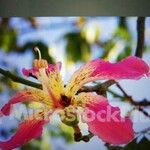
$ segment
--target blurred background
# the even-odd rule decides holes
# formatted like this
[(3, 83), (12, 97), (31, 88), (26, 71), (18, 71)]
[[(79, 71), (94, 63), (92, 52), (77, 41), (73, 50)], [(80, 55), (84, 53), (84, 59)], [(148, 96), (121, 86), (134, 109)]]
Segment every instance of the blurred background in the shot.
[[(137, 17), (37, 17), (21, 18), (14, 17), (10, 18), (0, 18), (0, 68), (8, 70), (22, 77), (23, 76), (21, 72), (22, 68), (28, 68), (32, 67), (33, 58), (37, 58), (37, 54), (33, 50), (34, 46), (38, 46), (42, 54), (42, 58), (47, 59), (49, 63), (53, 63), (60, 61), (63, 63), (61, 72), (65, 83), (66, 83), (74, 71), (84, 63), (92, 59), (101, 58), (114, 62), (118, 61), (130, 55), (134, 55), (137, 43), (137, 31), (136, 29)], [(112, 147), (104, 143), (96, 137), (92, 138), (90, 142), (86, 143), (82, 142), (73, 142), (73, 133), (72, 129), (62, 124), (54, 118), (52, 123), (44, 128), (44, 132), (42, 137), (36, 140), (34, 140), (20, 148), (22, 150), (26, 150), (30, 149), (35, 150), (74, 150), (86, 148), (88, 150), (92, 149), (96, 150), (119, 149), (123, 149), (120, 147)], [(123, 102), (120, 97), (115, 96), (118, 94), (123, 94), (114, 86), (112, 86), (108, 95), (111, 105), (120, 106), (122, 115), (124, 115), (130, 111), (132, 119), (137, 119), (137, 116), (141, 116), (142, 121), (135, 121), (134, 126), (135, 131), (138, 132), (137, 137), (133, 142), (126, 146), (126, 149), (135, 149), (135, 147), (139, 147), (142, 149), (150, 148), (150, 134), (149, 130), (145, 130), (150, 127), (150, 119), (137, 110), (133, 109), (133, 106), (126, 102)], [(142, 100), (145, 98), (150, 100), (150, 79), (142, 79), (138, 81), (126, 80), (119, 82), (129, 95), (130, 95), (137, 101)], [(25, 87), (24, 85), (14, 82), (0, 74), (0, 107), (6, 103), (15, 92)], [(17, 125), (21, 118), (0, 117), (0, 139), (5, 140), (16, 130)], [(147, 16), (145, 26), (145, 42), (143, 58), (150, 65), (150, 17)], [(150, 113), (150, 110), (147, 106), (144, 110)], [(86, 129), (86, 125), (81, 125), (82, 130)]]

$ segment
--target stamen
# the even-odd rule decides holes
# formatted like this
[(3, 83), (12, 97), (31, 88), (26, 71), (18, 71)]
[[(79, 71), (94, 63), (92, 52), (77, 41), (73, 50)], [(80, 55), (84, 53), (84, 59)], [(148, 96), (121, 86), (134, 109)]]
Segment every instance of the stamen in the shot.
[(36, 48), (35, 46), (34, 51), (38, 52), (39, 58), (39, 59), (43, 58), (41, 56), (41, 52), (37, 46)]
[(43, 68), (47, 68), (48, 66), (48, 62), (44, 59), (42, 59), (41, 54), (41, 52), (37, 46), (36, 48), (35, 46), (34, 51), (38, 52), (39, 58), (40, 59), (35, 59), (33, 63), (33, 64), (35, 68), (40, 68), (38, 69)]

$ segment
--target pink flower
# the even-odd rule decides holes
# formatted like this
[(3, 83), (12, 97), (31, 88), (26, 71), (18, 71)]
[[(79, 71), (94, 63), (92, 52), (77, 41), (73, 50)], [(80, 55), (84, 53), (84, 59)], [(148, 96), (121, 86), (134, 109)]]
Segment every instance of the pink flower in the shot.
[[(99, 59), (94, 60), (87, 63), (74, 73), (71, 79), (65, 88), (60, 75), (61, 63), (53, 64), (48, 65), (46, 60), (40, 59), (34, 61), (34, 69), (23, 69), (23, 74), (26, 76), (31, 76), (37, 78), (41, 82), (42, 86), (42, 90), (38, 89), (31, 88), (18, 92), (1, 110), (2, 115), (9, 115), (13, 105), (20, 102), (37, 102), (41, 103), (48, 117), (56, 110), (64, 110), (67, 108), (73, 107), (77, 108), (81, 107), (83, 111), (85, 110), (86, 116), (91, 115), (87, 112), (92, 112), (96, 114), (97, 117), (90, 121), (88, 120), (83, 120), (89, 125), (89, 131), (100, 138), (105, 142), (113, 144), (125, 144), (131, 141), (134, 137), (134, 133), (131, 120), (127, 117), (123, 118), (120, 115), (120, 111), (118, 107), (113, 107), (109, 104), (108, 100), (104, 97), (93, 93), (84, 93), (84, 92), (77, 94), (78, 90), (85, 84), (97, 80), (108, 80), (112, 79), (117, 80), (128, 79), (132, 79), (136, 80), (149, 75), (149, 68), (147, 64), (141, 59), (133, 56), (131, 56), (121, 61), (116, 63), (112, 63)], [(3, 150), (10, 150), (14, 148), (19, 147), (24, 144), (35, 138), (39, 137), (42, 133), (42, 129), (44, 124), (48, 123), (48, 119), (45, 119), (44, 114), (40, 112), (41, 113), (37, 113), (36, 118), (29, 117), (19, 125), (18, 131), (11, 137), (8, 141), (0, 142), (0, 148)], [(115, 113), (114, 118), (107, 118), (113, 115)]]

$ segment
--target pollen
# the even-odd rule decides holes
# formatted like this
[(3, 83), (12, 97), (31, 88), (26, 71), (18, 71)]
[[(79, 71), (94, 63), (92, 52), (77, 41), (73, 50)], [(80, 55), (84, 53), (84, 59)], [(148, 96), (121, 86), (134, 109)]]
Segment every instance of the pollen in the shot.
[(33, 64), (35, 68), (39, 68), (37, 69), (43, 68), (47, 68), (48, 66), (48, 62), (44, 59), (35, 59)]

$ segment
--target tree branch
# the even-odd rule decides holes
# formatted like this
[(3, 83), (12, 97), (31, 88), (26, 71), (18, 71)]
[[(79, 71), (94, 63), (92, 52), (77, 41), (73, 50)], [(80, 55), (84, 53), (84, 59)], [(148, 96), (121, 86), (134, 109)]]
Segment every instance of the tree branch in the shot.
[(145, 32), (145, 17), (138, 17), (137, 22), (137, 45), (136, 49), (135, 56), (142, 58), (144, 47)]
[[(15, 82), (23, 84), (29, 86), (36, 88), (42, 89), (42, 85), (31, 81), (27, 80), (16, 75), (7, 70), (5, 70), (1, 68), (0, 69), (0, 74), (1, 74)], [(109, 86), (110, 86), (116, 83), (117, 82), (113, 80), (109, 80), (101, 84), (99, 84), (95, 86), (85, 86), (78, 91), (79, 92), (98, 92), (96, 93), (101, 94), (103, 95), (105, 93)]]
[(36, 83), (25, 79), (18, 76), (17, 76), (9, 71), (5, 70), (1, 68), (0, 69), (0, 74), (4, 75), (5, 77), (9, 78), (13, 81), (18, 83), (22, 83), (22, 84), (30, 86), (36, 88), (42, 89), (42, 88), (41, 84)]
[(78, 92), (78, 93), (83, 92), (95, 92), (100, 95), (104, 95), (105, 96), (107, 91), (110, 86), (117, 83), (115, 80), (109, 80), (103, 83), (99, 84), (98, 84), (94, 86), (83, 86)]
[(141, 131), (135, 133), (138, 134), (144, 134), (149, 132), (150, 131), (150, 127), (147, 128)]
[(82, 134), (78, 125), (77, 125), (73, 127), (74, 131), (74, 140), (77, 142), (84, 141), (85, 142), (89, 142), (90, 140), (94, 135), (89, 131), (89, 134), (87, 135), (82, 135)]
[(142, 106), (150, 106), (150, 102), (145, 100), (140, 102), (135, 102), (137, 101), (133, 100), (131, 96), (129, 96), (119, 84), (118, 82), (117, 84), (116, 84), (119, 89), (121, 90), (124, 95), (124, 99), (125, 99), (133, 105), (136, 106), (136, 110), (137, 109), (141, 112), (146, 116), (150, 118), (150, 114), (143, 109)]
[[(139, 102), (136, 101), (132, 99), (132, 97), (128, 95), (120, 85), (120, 84), (117, 83), (116, 86), (121, 90), (124, 95), (124, 96), (117, 95), (115, 96), (119, 97), (123, 99), (126, 99), (132, 104), (136, 106), (141, 106), (145, 107), (146, 106), (150, 106), (150, 101), (149, 101), (145, 99)], [(112, 94), (114, 94), (113, 92)], [(116, 94), (116, 93), (115, 92), (115, 94)]]

